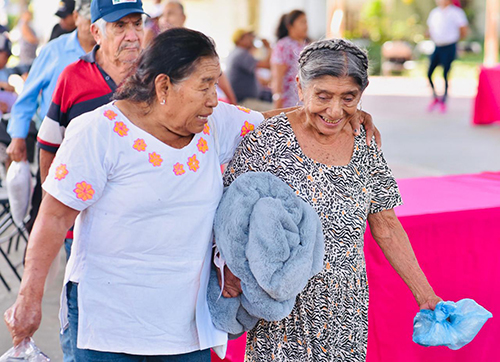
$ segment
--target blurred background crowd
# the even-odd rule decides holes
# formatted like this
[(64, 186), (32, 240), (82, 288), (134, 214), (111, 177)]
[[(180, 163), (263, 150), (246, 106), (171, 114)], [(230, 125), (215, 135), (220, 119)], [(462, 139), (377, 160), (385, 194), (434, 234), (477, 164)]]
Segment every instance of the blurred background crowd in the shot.
[[(413, 77), (426, 77), (428, 57), (434, 50), (434, 44), (427, 37), (427, 17), (436, 4), (434, 0), (272, 0), (186, 0), (179, 6), (160, 0), (145, 0), (144, 5), (151, 18), (147, 20), (146, 42), (160, 31), (173, 26), (184, 26), (204, 32), (215, 39), (226, 73), (232, 87), (222, 85), (221, 98), (233, 103), (237, 102), (264, 110), (272, 107), (273, 93), (275, 106), (296, 105), (295, 97), (287, 95), (286, 83), (282, 85), (282, 81), (294, 73), (281, 68), (271, 69), (273, 48), (274, 63), (286, 63), (287, 52), (299, 50), (304, 42), (328, 37), (345, 37), (369, 50), (371, 75), (403, 75)], [(62, 34), (72, 32), (76, 27), (73, 15), (75, 1), (19, 0), (0, 0), (0, 30), (4, 34), (0, 39), (0, 81), (7, 81), (11, 74), (26, 75), (32, 62), (44, 44)], [(454, 63), (454, 75), (460, 77), (477, 77), (477, 66), (483, 60), (484, 22), (486, 1), (461, 0), (456, 2), (466, 13), (469, 23), (467, 37), (458, 44), (459, 59)], [(22, 81), (12, 80), (6, 90), (21, 91)], [(288, 35), (293, 42), (279, 41)], [(8, 110), (8, 105), (2, 105), (2, 110)]]

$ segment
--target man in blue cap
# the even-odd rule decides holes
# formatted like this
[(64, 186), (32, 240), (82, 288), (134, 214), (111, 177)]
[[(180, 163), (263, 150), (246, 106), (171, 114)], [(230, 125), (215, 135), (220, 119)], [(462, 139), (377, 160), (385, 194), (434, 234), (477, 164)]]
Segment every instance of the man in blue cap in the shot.
[(49, 108), (38, 134), (38, 139), (40, 147), (40, 164), (41, 178), (43, 182), (57, 150), (63, 139), (65, 130), (72, 119), (109, 102), (117, 87), (130, 71), (141, 52), (144, 34), (143, 27), (143, 9), (141, 0), (93, 0), (91, 4), (91, 31), (97, 44), (92, 51), (84, 56), (78, 61), (68, 66), (60, 77)]

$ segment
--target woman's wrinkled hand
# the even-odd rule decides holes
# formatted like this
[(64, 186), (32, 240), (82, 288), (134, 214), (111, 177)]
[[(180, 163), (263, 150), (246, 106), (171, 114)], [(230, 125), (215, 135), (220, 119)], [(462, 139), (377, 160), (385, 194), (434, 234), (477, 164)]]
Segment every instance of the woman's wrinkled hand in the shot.
[(439, 302), (443, 301), (441, 298), (434, 294), (434, 295), (428, 297), (418, 303), (419, 305), (420, 310), (425, 309), (427, 309), (434, 310), (436, 306)]
[(25, 339), (31, 337), (36, 331), (39, 328), (42, 316), (41, 303), (26, 303), (18, 298), (18, 299), (4, 314), (4, 320), (12, 337), (13, 345), (16, 346)]
[(381, 135), (379, 131), (375, 126), (373, 122), (372, 116), (364, 111), (358, 110), (353, 116), (350, 120), (354, 135), (360, 135), (360, 127), (363, 123), (366, 133), (366, 142), (369, 147), (373, 136), (374, 136), (379, 150), (381, 149)]
[[(233, 298), (239, 296), (242, 292), (240, 279), (235, 276), (229, 269), (226, 264), (224, 267), (224, 287), (222, 291), (222, 295), (226, 298)], [(220, 272), (220, 269), (217, 268), (217, 274), (220, 288), (222, 288), (222, 280)]]

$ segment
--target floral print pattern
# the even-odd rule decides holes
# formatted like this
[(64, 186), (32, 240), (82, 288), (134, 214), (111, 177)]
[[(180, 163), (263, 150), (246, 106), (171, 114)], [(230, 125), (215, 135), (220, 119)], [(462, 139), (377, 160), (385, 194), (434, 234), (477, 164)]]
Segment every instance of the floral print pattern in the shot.
[(205, 154), (208, 150), (208, 145), (206, 140), (202, 138), (200, 138), (197, 144), (198, 149), (201, 153)]
[(149, 161), (154, 167), (158, 167), (162, 165), (163, 160), (160, 155), (155, 152), (151, 153), (149, 153)]
[(82, 200), (83, 201), (91, 200), (93, 197), (95, 193), (94, 188), (93, 190), (92, 185), (84, 181), (83, 181), (79, 183), (76, 183), (75, 188), (73, 191), (75, 192), (77, 198)]
[(249, 114), (251, 110), (245, 107), (240, 106), (236, 106), (239, 110), (244, 112), (248, 114)]
[(134, 142), (133, 148), (139, 152), (144, 151), (145, 151), (147, 146), (144, 140), (142, 139), (136, 139)]
[(197, 159), (195, 153), (193, 156), (188, 158), (188, 163), (189, 170), (196, 172), (199, 168), (199, 162)]
[(57, 166), (55, 173), (55, 179), (59, 180), (59, 181), (65, 178), (67, 175), (69, 173), (65, 164), (59, 164), (61, 165)]
[(103, 115), (107, 118), (112, 121), (113, 120), (117, 117), (117, 114), (113, 111), (108, 109), (108, 110), (105, 111)]
[(184, 174), (185, 173), (184, 166), (183, 164), (177, 163), (176, 163), (173, 168), (173, 171), (176, 176), (179, 176)]
[(209, 123), (205, 124), (203, 131), (204, 134), (206, 135), (210, 135), (210, 126), (207, 124)]
[(299, 54), (307, 44), (304, 42), (299, 42), (287, 36), (279, 40), (274, 47), (272, 51), (271, 64), (275, 64), (286, 65), (287, 67), (286, 73), (283, 80), (282, 92), (281, 97), (283, 101), (283, 107), (292, 107), (297, 105), (299, 101), (298, 93), (296, 83), (296, 76), (298, 72), (298, 64)]
[(243, 137), (248, 133), (251, 131), (253, 131), (255, 129), (254, 125), (250, 123), (247, 121), (245, 121), (245, 122), (241, 129), (241, 133), (240, 136)]
[(121, 137), (123, 137), (127, 135), (129, 130), (126, 125), (122, 122), (115, 122), (114, 131), (115, 132)]

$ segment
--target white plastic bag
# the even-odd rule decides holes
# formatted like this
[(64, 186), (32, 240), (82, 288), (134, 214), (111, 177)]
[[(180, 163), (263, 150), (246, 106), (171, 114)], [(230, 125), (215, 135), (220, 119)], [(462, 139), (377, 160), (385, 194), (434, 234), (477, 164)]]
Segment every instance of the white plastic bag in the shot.
[(30, 202), (32, 188), (31, 183), (32, 179), (29, 165), (27, 161), (23, 161), (19, 162), (12, 162), (7, 172), (6, 179), (7, 194), (8, 196), (11, 213), (15, 223), (20, 228), (27, 213)]
[(0, 362), (17, 362), (21, 361), (36, 362), (49, 362), (50, 358), (43, 353), (35, 344), (32, 338), (28, 338), (30, 339), (26, 339), (17, 346), (10, 349), (3, 355), (0, 358)]

